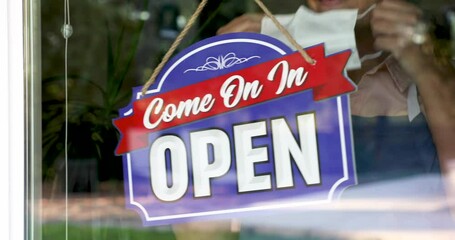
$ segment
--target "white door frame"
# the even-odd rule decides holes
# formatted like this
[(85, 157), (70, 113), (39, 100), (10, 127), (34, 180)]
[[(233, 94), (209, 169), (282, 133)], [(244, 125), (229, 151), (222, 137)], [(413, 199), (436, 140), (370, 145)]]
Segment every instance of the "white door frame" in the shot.
[(0, 74), (2, 86), (0, 88), (0, 108), (2, 112), (0, 115), (0, 134), (2, 135), (0, 145), (0, 151), (2, 154), (2, 159), (0, 167), (0, 208), (0, 231), (5, 239), (13, 240), (18, 240), (25, 239), (25, 124), (25, 102), (24, 57), (23, 10), (23, 3), (19, 0), (2, 0), (0, 3)]

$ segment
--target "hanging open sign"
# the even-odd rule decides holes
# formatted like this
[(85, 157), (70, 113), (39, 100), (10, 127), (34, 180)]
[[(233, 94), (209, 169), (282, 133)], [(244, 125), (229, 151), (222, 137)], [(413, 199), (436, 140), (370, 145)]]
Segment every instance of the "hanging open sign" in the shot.
[(189, 219), (213, 217), (231, 217), (239, 213), (299, 206), (319, 202), (329, 202), (345, 188), (355, 183), (348, 97), (345, 95), (355, 90), (355, 86), (344, 75), (344, 67), (350, 55), (350, 51), (325, 56), (323, 43), (305, 50), (316, 61), (314, 65), (307, 63), (301, 55), (277, 40), (264, 35), (249, 33), (237, 33), (213, 37), (200, 42), (186, 49), (167, 64), (145, 96), (141, 95), (139, 88), (133, 90), (133, 99), (129, 106), (120, 110), (120, 117), (113, 121), (122, 135), (115, 154), (123, 155), (127, 207), (137, 210), (143, 219), (145, 225), (168, 224)]

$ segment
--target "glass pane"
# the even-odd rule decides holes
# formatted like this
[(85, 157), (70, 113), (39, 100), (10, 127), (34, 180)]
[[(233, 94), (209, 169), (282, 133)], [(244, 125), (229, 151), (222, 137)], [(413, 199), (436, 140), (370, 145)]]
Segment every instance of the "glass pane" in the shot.
[[(331, 62), (320, 75), (330, 80), (337, 75), (357, 88), (337, 99), (336, 94), (317, 103), (328, 107), (305, 108), (305, 114), (292, 111), (292, 119), (287, 118), (291, 107), (302, 107), (304, 97), (291, 92), (286, 103), (270, 101), (268, 109), (259, 107), (250, 115), (219, 114), (207, 117), (223, 127), (226, 120), (229, 126), (206, 138), (202, 136), (209, 127), (200, 118), (190, 124), (176, 124), (171, 130), (148, 134), (146, 139), (174, 136), (174, 144), (157, 151), (144, 166), (133, 157), (140, 151), (115, 154), (123, 133), (116, 119), (131, 116), (127, 110), (134, 109), (132, 102), (140, 101), (138, 86), (143, 86), (201, 2), (194, 0), (89, 0), (69, 1), (66, 12), (64, 2), (40, 0), (29, 14), (36, 28), (32, 33), (34, 49), (41, 49), (40, 60), (30, 63), (41, 77), (42, 99), (35, 99), (41, 103), (42, 126), (42, 150), (42, 161), (33, 162), (35, 172), (30, 173), (35, 219), (30, 239), (135, 239), (451, 239), (455, 238), (455, 227), (451, 204), (451, 163), (455, 158), (453, 143), (455, 137), (453, 101), (455, 97), (454, 51), (455, 47), (455, 6), (449, 1), (319, 1), (313, 0), (263, 1), (299, 44), (315, 57), (312, 46), (322, 43), (327, 54), (316, 63), (350, 50), (338, 72), (331, 72), (339, 62)], [(280, 57), (290, 55), (295, 47), (253, 1), (224, 0), (208, 2), (195, 23), (178, 47), (169, 65), (185, 61), (192, 49), (201, 49), (216, 41), (241, 38), (266, 39), (285, 51)], [(344, 184), (358, 182), (344, 191), (335, 186), (338, 182), (329, 175), (338, 168), (320, 160), (315, 168), (322, 180), (311, 183), (307, 167), (297, 166), (305, 151), (304, 145), (316, 140), (315, 153), (329, 162), (333, 152), (339, 152), (337, 146), (320, 146), (321, 141), (332, 143), (341, 131), (346, 139), (353, 139), (339, 151), (352, 160), (344, 170), (356, 175)], [(199, 166), (191, 165), (191, 154), (197, 150), (195, 146), (202, 146), (207, 166), (199, 171), (213, 175), (208, 177), (209, 195), (192, 185), (197, 176), (182, 176), (189, 182), (180, 197), (167, 201), (162, 199), (150, 176), (157, 166), (150, 163), (152, 158), (163, 159), (164, 173), (161, 184), (168, 190), (178, 185), (178, 169), (183, 174), (195, 174)], [(247, 68), (256, 69), (255, 76), (269, 77), (257, 66), (277, 58), (266, 54), (259, 56), (215, 56), (216, 63), (207, 60), (207, 65), (186, 70), (193, 73), (217, 65), (209, 79), (218, 79), (233, 72), (225, 66), (233, 67), (239, 75)], [(141, 181), (147, 189), (134, 186), (135, 196), (143, 196), (146, 204), (157, 204), (156, 212), (175, 212), (214, 207), (219, 211), (239, 207), (225, 214), (200, 214), (194, 218), (186, 217), (155, 223), (145, 218), (140, 206), (133, 210), (132, 181)], [(174, 79), (175, 85), (166, 90), (186, 96), (217, 85), (193, 79)], [(312, 201), (308, 199), (326, 199), (321, 192), (295, 196), (287, 192), (291, 188), (312, 191), (312, 185), (324, 187), (332, 180), (333, 186), (326, 201)], [(271, 185), (252, 195), (238, 185), (254, 186), (253, 180), (268, 180)], [(175, 164), (174, 150), (180, 147), (180, 136), (185, 144), (192, 139), (191, 150), (184, 149), (184, 161)], [(242, 155), (240, 148), (245, 149), (245, 163), (241, 161), (220, 167), (221, 159)], [(290, 183), (285, 182), (287, 170), (271, 163), (280, 157), (289, 161)], [(333, 107), (347, 107), (346, 117), (325, 111)], [(311, 124), (317, 129), (314, 139), (305, 137), (311, 133), (298, 130)], [(272, 38), (254, 35), (218, 35), (233, 32), (259, 32)], [(61, 30), (66, 21), (73, 29), (66, 42)], [(244, 47), (241, 53), (262, 52), (261, 47)], [(163, 119), (177, 118), (170, 106)], [(330, 114), (341, 119), (334, 131)], [(186, 89), (185, 80), (200, 86)], [(239, 143), (238, 135), (251, 141)], [(251, 170), (239, 175), (242, 166)], [(171, 95), (169, 99), (181, 100), (179, 95)], [(151, 145), (145, 154), (155, 153)], [(190, 115), (202, 107), (181, 115)], [(303, 164), (310, 163), (305, 154)], [(304, 94), (316, 94), (317, 89)], [(258, 205), (262, 211), (252, 211)]]

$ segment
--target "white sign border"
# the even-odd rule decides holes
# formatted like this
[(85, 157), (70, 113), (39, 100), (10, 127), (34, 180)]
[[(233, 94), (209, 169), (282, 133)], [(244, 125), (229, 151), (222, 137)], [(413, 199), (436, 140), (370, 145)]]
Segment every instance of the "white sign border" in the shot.
[[(317, 201), (291, 203), (287, 202), (284, 204), (275, 204), (264, 206), (259, 206), (221, 210), (172, 215), (156, 217), (150, 217), (148, 212), (145, 207), (138, 202), (134, 200), (131, 160), (131, 156), (128, 152), (126, 155), (127, 159), (127, 164), (129, 196), (129, 204), (136, 207), (142, 211), (147, 222), (160, 221), (179, 219), (217, 215), (226, 214), (242, 213), (247, 212), (263, 210), (271, 210), (305, 206), (319, 204), (330, 203), (333, 199), (336, 189), (343, 183), (349, 180), (349, 172), (347, 159), (346, 142), (345, 143), (346, 136), (344, 124), (342, 100), (340, 96), (336, 98), (337, 100), (337, 108), (338, 112), (339, 126), (343, 168), (343, 177), (341, 178), (332, 186), (326, 199)], [(270, 43), (264, 41), (244, 38), (217, 41), (198, 48), (188, 53), (178, 60), (166, 71), (161, 79), (157, 88), (147, 91), (146, 94), (156, 93), (160, 91), (163, 84), (171, 72), (182, 62), (193, 55), (199, 52), (209, 48), (225, 44), (234, 43), (252, 43), (262, 45), (270, 48), (283, 55), (287, 54), (285, 51)], [(130, 116), (134, 111), (131, 109), (124, 114), (124, 116)], [(142, 97), (142, 93), (138, 92), (135, 99), (139, 99)]]

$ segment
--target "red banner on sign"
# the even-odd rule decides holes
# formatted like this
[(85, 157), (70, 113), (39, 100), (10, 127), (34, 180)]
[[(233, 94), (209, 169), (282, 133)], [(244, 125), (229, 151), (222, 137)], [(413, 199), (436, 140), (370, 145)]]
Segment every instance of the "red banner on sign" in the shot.
[(122, 137), (116, 150), (116, 154), (122, 154), (149, 146), (147, 137), (150, 133), (236, 110), (303, 91), (313, 89), (314, 101), (317, 101), (355, 91), (355, 85), (348, 80), (343, 74), (346, 63), (350, 56), (350, 50), (326, 57), (322, 44), (307, 50), (310, 56), (317, 61), (315, 65), (308, 64), (298, 52), (257, 65), (221, 76), (203, 81), (199, 83), (168, 92), (162, 93), (137, 100), (133, 104), (133, 110), (131, 115), (114, 120), (114, 124), (121, 133)]

